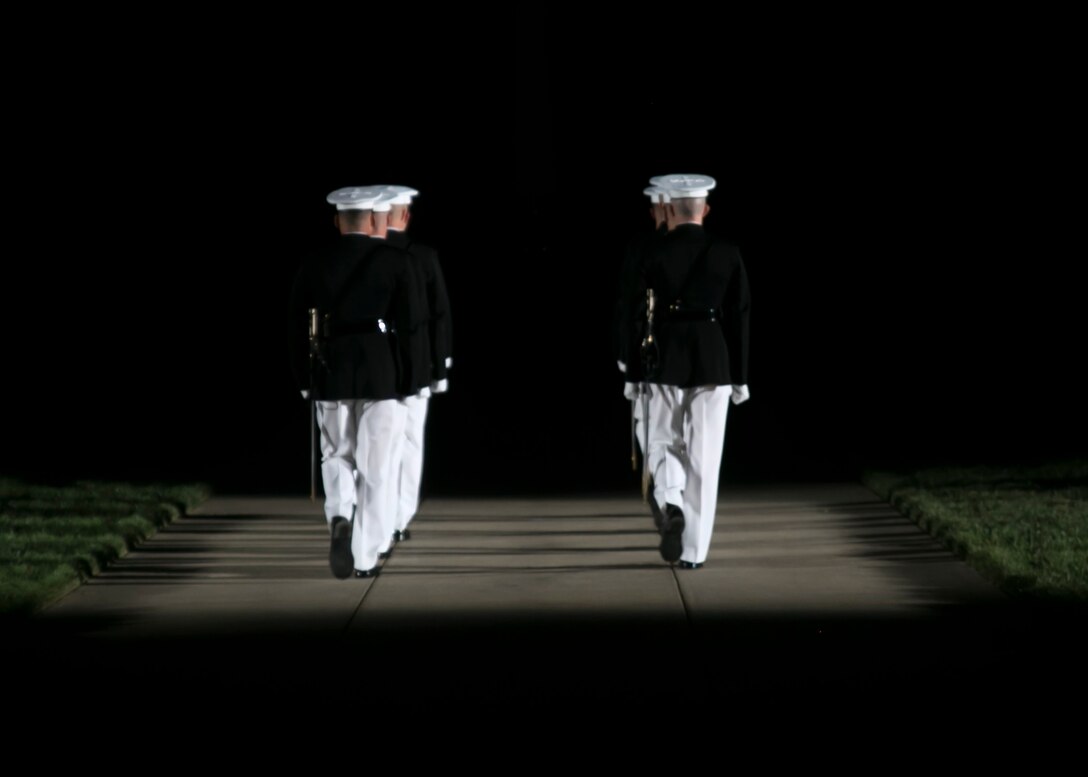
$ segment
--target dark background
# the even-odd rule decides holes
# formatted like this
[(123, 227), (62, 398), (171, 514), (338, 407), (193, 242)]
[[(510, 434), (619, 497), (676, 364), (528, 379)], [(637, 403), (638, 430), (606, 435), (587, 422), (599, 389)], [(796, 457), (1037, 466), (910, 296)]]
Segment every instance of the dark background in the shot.
[(623, 246), (633, 233), (650, 226), (642, 189), (655, 173), (706, 173), (718, 180), (707, 225), (740, 245), (753, 290), (751, 402), (731, 409), (723, 469), (725, 481), (855, 477), (864, 466), (1033, 461), (1085, 452), (1082, 400), (1081, 214), (1079, 139), (1072, 47), (1058, 18), (796, 18), (766, 26), (735, 19), (702, 24), (693, 10), (675, 26), (625, 19), (623, 29), (532, 12), (479, 20), (459, 11), (395, 34), (399, 20), (368, 13), (307, 23), (297, 19), (144, 21), (141, 36), (82, 35), (80, 18), (27, 31), (26, 57), (9, 77), (3, 473), (42, 478), (205, 479), (223, 491), (307, 492), (307, 410), (288, 374), (285, 311), (291, 281), (305, 251), (334, 235), (326, 193), (341, 186), (396, 182), (418, 188), (412, 231), (439, 250), (455, 316), (451, 392), (432, 401), (426, 478), (429, 493), (564, 492), (638, 487), (629, 469), (628, 410), (612, 354), (609, 326)]

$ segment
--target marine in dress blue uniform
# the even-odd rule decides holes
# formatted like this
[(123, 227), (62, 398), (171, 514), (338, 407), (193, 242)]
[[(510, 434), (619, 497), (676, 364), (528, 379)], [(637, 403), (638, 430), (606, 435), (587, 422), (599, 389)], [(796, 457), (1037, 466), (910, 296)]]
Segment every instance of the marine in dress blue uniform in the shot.
[(431, 396), (449, 391), (448, 373), (452, 365), (452, 339), (450, 307), (443, 273), (434, 249), (415, 240), (407, 234), (410, 217), (410, 205), (419, 192), (407, 186), (392, 185), (383, 187), (393, 195), (387, 238), (389, 243), (406, 251), (417, 280), (419, 317), (413, 349), (417, 377), (417, 392), (405, 398), (406, 418), (404, 441), (399, 459), (398, 502), (396, 510), (394, 538), (398, 541), (410, 539), (411, 533), (409, 526), (419, 507), (424, 459), (425, 426)]
[(708, 176), (679, 174), (652, 178), (651, 184), (666, 189), (670, 200), (666, 207), (669, 233), (648, 252), (632, 297), (633, 304), (651, 288), (655, 299), (654, 332), (657, 345), (655, 365), (648, 369), (642, 364), (643, 389), (649, 393), (649, 460), (654, 482), (653, 498), (663, 514), (660, 548), (662, 558), (686, 568), (698, 568), (707, 560), (715, 519), (720, 469), (729, 403), (740, 404), (750, 397), (747, 384), (750, 296), (746, 271), (738, 248), (706, 232), (701, 223), (710, 210), (705, 201), (716, 182)]
[[(641, 301), (635, 298), (640, 292), (639, 283), (644, 266), (652, 249), (668, 232), (665, 206), (669, 199), (665, 189), (651, 185), (642, 192), (650, 198), (649, 214), (654, 224), (654, 228), (638, 234), (628, 242), (624, 255), (615, 314), (616, 350), (617, 365), (624, 376), (624, 395), (632, 402), (632, 465), (637, 465), (636, 450), (641, 457), (644, 471), (652, 472), (653, 468), (647, 457), (646, 441), (647, 437), (646, 419), (649, 409), (649, 397), (639, 379), (638, 343), (631, 333), (638, 330), (634, 316), (644, 316)], [(650, 504), (655, 524), (660, 527), (662, 515), (651, 498)], [(648, 484), (652, 490), (652, 475)]]
[(395, 446), (404, 435), (405, 410), (401, 399), (414, 391), (409, 335), (416, 318), (414, 280), (404, 253), (367, 234), (381, 231), (375, 211), (391, 198), (381, 190), (353, 187), (333, 191), (326, 200), (337, 207), (338, 240), (305, 260), (295, 279), (290, 300), (291, 367), (304, 396), (309, 389), (308, 310), (319, 310), (324, 344), (314, 387), (320, 437), (322, 478), (325, 492), (325, 515), (330, 531), (330, 565), (336, 577), (368, 577), (377, 573), (379, 553), (388, 548), (392, 536), (396, 485), (393, 463)]

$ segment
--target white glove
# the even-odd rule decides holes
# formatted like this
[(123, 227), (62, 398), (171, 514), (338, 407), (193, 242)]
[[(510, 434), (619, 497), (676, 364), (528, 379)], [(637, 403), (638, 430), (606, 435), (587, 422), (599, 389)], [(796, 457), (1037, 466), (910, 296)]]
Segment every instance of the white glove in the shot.
[(624, 362), (618, 360), (617, 362), (619, 370), (624, 373), (626, 373), (626, 366)]
[(732, 402), (737, 405), (738, 405), (746, 401), (750, 398), (749, 391), (747, 384), (738, 386), (734, 385), (732, 388)]
[(453, 360), (452, 362), (452, 357), (447, 357), (445, 360), (445, 365), (446, 369), (448, 369), (452, 368)]
[(624, 398), (631, 400), (636, 400), (639, 396), (639, 384), (629, 382), (625, 382), (624, 387)]
[(301, 390), (301, 394), (303, 399), (308, 399), (309, 397), (309, 391), (307, 390)]
[(438, 381), (432, 381), (431, 386), (431, 390), (432, 394), (438, 394), (448, 392), (448, 379), (443, 379)]

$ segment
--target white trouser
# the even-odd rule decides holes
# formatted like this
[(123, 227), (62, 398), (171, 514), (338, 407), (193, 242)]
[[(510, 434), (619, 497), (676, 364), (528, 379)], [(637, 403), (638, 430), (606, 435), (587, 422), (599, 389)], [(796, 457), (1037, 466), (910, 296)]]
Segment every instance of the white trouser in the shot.
[(638, 396), (632, 402), (633, 426), (633, 431), (639, 454), (644, 457), (646, 453), (644, 449), (645, 440), (644, 413), (644, 405), (642, 397)]
[(649, 423), (650, 449), (649, 461), (655, 484), (654, 497), (664, 512), (667, 502), (681, 507), (685, 520), (680, 560), (702, 564), (707, 557), (714, 526), (721, 460), (723, 449), (727, 414), (732, 386), (704, 386), (684, 389), (673, 386), (653, 384), (651, 390)]
[(395, 529), (401, 532), (406, 528), (418, 510), (420, 489), (424, 458), (424, 432), (429, 402), (428, 396), (417, 395), (405, 398), (406, 410), (406, 419), (404, 440), (400, 458), (399, 477), (399, 495)]
[(400, 417), (400, 421), (395, 438), (391, 442), (388, 449), (390, 487), (385, 489), (386, 501), (383, 514), (386, 518), (387, 534), (379, 551), (383, 553), (390, 549), (393, 543), (393, 533), (397, 526), (397, 515), (399, 508), (399, 492), (400, 472), (403, 452), (405, 447), (405, 439), (404, 432), (407, 413), (407, 406), (404, 400), (396, 400)]
[(366, 570), (376, 566), (379, 552), (387, 548), (392, 534), (395, 513), (390, 509), (396, 498), (396, 479), (392, 464), (394, 448), (403, 437), (405, 406), (397, 400), (317, 401), (317, 415), (321, 434), (322, 474), (326, 497), (325, 506), (326, 518), (330, 525), (334, 516), (354, 517), (352, 548), (355, 569)]

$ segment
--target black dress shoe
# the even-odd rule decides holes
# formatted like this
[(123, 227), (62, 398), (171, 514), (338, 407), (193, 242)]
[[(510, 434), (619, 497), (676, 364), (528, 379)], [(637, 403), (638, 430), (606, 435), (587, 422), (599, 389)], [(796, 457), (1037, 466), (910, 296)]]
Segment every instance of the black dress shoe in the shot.
[(665, 517), (660, 508), (654, 496), (654, 487), (653, 478), (649, 478), (648, 496), (648, 500), (655, 526), (660, 533)]
[(698, 569), (702, 567), (703, 563), (690, 562), (682, 560), (680, 560), (677, 564), (678, 567), (682, 569)]
[(375, 566), (367, 570), (355, 570), (353, 575), (357, 578), (368, 578), (377, 576), (379, 571), (379, 567)]
[(396, 530), (393, 535), (394, 540), (398, 542), (408, 540), (411, 538), (411, 533), (409, 529), (405, 529), (403, 530)]
[(385, 551), (378, 554), (378, 558), (381, 560), (386, 560), (392, 555), (393, 549), (396, 545), (391, 545), (389, 549)]
[(685, 522), (682, 511), (678, 506), (671, 504), (666, 504), (666, 509), (661, 531), (661, 542), (659, 548), (662, 558), (668, 562), (674, 562), (679, 559), (682, 551), (682, 539)]
[(351, 576), (353, 565), (353, 557), (351, 547), (352, 523), (342, 516), (336, 516), (333, 520), (331, 531), (331, 539), (329, 557), (330, 568), (337, 579), (345, 579)]

